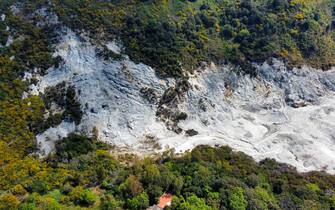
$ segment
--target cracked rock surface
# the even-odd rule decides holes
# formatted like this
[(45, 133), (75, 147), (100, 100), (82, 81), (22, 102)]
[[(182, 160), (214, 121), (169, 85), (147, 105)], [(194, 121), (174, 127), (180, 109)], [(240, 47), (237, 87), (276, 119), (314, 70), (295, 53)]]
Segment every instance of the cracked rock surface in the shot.
[[(321, 71), (305, 66), (299, 69), (288, 70), (283, 63), (274, 59), (271, 64), (254, 65), (259, 73), (257, 77), (244, 76), (235, 74), (233, 67), (208, 65), (198, 70), (185, 81), (158, 78), (152, 68), (143, 64), (136, 64), (126, 56), (117, 60), (107, 60), (97, 56), (95, 45), (68, 30), (59, 44), (57, 43), (55, 56), (61, 56), (64, 62), (59, 68), (50, 68), (36, 86), (31, 86), (32, 94), (40, 94), (48, 87), (64, 82), (74, 87), (83, 113), (80, 123), (76, 126), (71, 122), (63, 122), (57, 127), (51, 128), (36, 137), (41, 149), (46, 153), (52, 151), (54, 142), (68, 133), (75, 131), (91, 134), (93, 128), (97, 128), (100, 140), (112, 144), (121, 149), (145, 153), (157, 152), (172, 147), (179, 153), (201, 144), (218, 145), (228, 145), (253, 157), (258, 161), (268, 157), (296, 166), (299, 171), (324, 170), (335, 174), (335, 70)], [(107, 45), (119, 49), (115, 42)], [(120, 53), (116, 49), (113, 53)]]

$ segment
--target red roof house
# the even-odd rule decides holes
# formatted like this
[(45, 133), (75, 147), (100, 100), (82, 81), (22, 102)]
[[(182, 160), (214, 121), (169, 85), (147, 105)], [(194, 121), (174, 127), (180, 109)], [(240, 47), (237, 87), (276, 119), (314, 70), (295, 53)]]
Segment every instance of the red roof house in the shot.
[(153, 206), (148, 209), (149, 210), (162, 210), (166, 207), (171, 205), (172, 199), (172, 194), (164, 193), (160, 198), (158, 204)]

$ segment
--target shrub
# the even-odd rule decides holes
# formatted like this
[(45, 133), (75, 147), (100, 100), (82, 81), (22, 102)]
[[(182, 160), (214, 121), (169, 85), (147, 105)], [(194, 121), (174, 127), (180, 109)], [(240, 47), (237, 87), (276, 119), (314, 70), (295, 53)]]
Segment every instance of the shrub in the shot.
[(75, 188), (69, 193), (70, 200), (76, 204), (79, 205), (85, 206), (89, 206), (94, 204), (97, 198), (97, 196), (89, 189), (82, 189), (84, 188), (80, 186)]
[(69, 161), (75, 157), (79, 156), (83, 154), (87, 154), (87, 153), (96, 149), (96, 145), (93, 139), (80, 135), (75, 134), (71, 134), (70, 136), (56, 143), (56, 156), (62, 160), (66, 160)]
[(6, 194), (1, 195), (0, 198), (0, 209), (3, 210), (16, 210), (18, 207), (20, 203), (20, 202), (14, 195), (6, 193)]
[(143, 192), (143, 188), (142, 184), (136, 176), (132, 175), (125, 180), (125, 182), (120, 185), (119, 189), (125, 193), (126, 194), (128, 194), (132, 196), (135, 196)]
[(234, 30), (232, 26), (227, 24), (228, 25), (224, 25), (224, 27), (222, 29), (221, 33), (224, 38), (229, 39), (233, 38), (235, 35), (235, 34)]
[(89, 206), (94, 204), (97, 198), (95, 194), (90, 190), (89, 189), (85, 189), (80, 195), (79, 202), (80, 204), (85, 206)]
[(21, 196), (27, 193), (27, 192), (23, 187), (21, 184), (17, 184), (19, 185), (15, 185), (13, 189), (11, 190), (14, 195), (21, 195)]
[(145, 209), (149, 207), (149, 199), (148, 195), (144, 192), (130, 199), (127, 199), (127, 206), (132, 210), (136, 210)]
[(105, 197), (107, 198), (102, 199), (102, 204), (101, 202), (100, 209), (103, 210), (122, 210), (122, 206), (123, 206), (121, 201), (117, 200), (114, 198), (110, 196)]
[(40, 194), (45, 194), (50, 188), (47, 182), (43, 181), (36, 180), (38, 181), (34, 181), (29, 187), (28, 185), (28, 190), (31, 192), (36, 192)]
[(35, 204), (33, 203), (24, 203), (20, 205), (19, 210), (37, 210), (37, 208)]
[(203, 199), (199, 198), (195, 195), (190, 195), (192, 196), (187, 197), (186, 201), (182, 203), (178, 209), (183, 210), (211, 210), (211, 207), (206, 205), (205, 201)]
[(247, 202), (244, 197), (244, 190), (240, 187), (235, 187), (234, 189), (233, 187), (231, 194), (229, 196), (229, 205), (232, 210), (245, 210), (247, 207)]

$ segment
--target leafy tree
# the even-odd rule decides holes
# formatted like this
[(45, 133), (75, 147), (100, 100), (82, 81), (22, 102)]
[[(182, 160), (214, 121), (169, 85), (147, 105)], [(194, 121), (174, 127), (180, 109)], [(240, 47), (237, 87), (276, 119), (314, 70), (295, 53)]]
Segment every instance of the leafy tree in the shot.
[(91, 139), (84, 136), (73, 134), (66, 138), (56, 144), (56, 155), (60, 157), (62, 159), (70, 160), (73, 158), (82, 154), (85, 154), (89, 152), (94, 150), (96, 147)]
[(110, 196), (107, 196), (107, 197), (103, 199), (101, 204), (100, 207), (101, 210), (122, 210), (122, 206), (123, 206), (121, 201), (117, 200), (114, 198)]
[(85, 206), (89, 206), (94, 204), (96, 200), (96, 196), (91, 190), (87, 189), (85, 189), (80, 195), (79, 202), (80, 204)]
[(50, 190), (50, 188), (47, 182), (43, 181), (40, 181), (38, 180), (34, 182), (27, 188), (32, 192), (36, 192), (42, 194), (44, 194)]
[(203, 199), (199, 198), (195, 195), (190, 195), (192, 196), (187, 197), (186, 201), (182, 203), (178, 209), (183, 210), (210, 210), (211, 208), (211, 207), (206, 205), (205, 201)]
[(62, 208), (61, 204), (58, 203), (55, 199), (48, 197), (42, 197), (35, 201), (36, 203), (37, 201), (37, 204), (40, 209), (51, 210), (62, 210)]
[(229, 205), (232, 210), (245, 210), (247, 206), (247, 202), (244, 197), (244, 190), (240, 187), (235, 187), (234, 189), (233, 187), (231, 194), (229, 196)]
[(127, 199), (127, 207), (128, 205), (129, 209), (134, 210), (147, 209), (145, 208), (149, 207), (149, 199), (148, 195), (144, 192), (143, 192), (132, 198)]
[(76, 204), (84, 206), (89, 206), (94, 204), (97, 198), (95, 194), (89, 189), (82, 189), (84, 188), (80, 186), (75, 188), (69, 193), (70, 200), (74, 202)]
[(136, 176), (132, 175), (128, 177), (123, 184), (120, 185), (120, 190), (132, 196), (135, 196), (143, 192), (143, 188), (142, 184)]
[(37, 208), (35, 204), (33, 203), (24, 203), (20, 205), (19, 210), (37, 210)]
[(20, 203), (19, 201), (14, 195), (6, 193), (6, 194), (1, 195), (0, 198), (0, 209), (3, 210), (13, 210), (17, 209)]
[(227, 24), (228, 25), (224, 25), (224, 26), (221, 33), (222, 33), (222, 34), (226, 39), (230, 39), (234, 37), (236, 33), (235, 33), (233, 28), (232, 26)]

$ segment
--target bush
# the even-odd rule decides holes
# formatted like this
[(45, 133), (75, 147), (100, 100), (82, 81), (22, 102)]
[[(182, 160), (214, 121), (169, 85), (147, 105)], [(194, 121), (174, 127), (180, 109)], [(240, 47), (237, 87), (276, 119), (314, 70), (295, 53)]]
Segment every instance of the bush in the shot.
[(33, 203), (24, 203), (20, 205), (19, 210), (37, 210), (37, 208), (35, 204)]
[(80, 195), (79, 202), (80, 204), (85, 206), (89, 206), (94, 204), (97, 198), (95, 194), (90, 190), (89, 189), (85, 189)]
[(37, 180), (39, 181), (34, 181), (29, 187), (28, 185), (28, 190), (31, 192), (36, 192), (40, 194), (45, 194), (50, 188), (47, 182), (43, 181), (41, 181)]
[(200, 198), (199, 199), (196, 195), (192, 195), (188, 197), (187, 197), (186, 201), (182, 203), (178, 209), (183, 210), (211, 210), (210, 206), (207, 206), (204, 200)]
[(231, 194), (229, 196), (229, 205), (232, 210), (246, 210), (247, 206), (247, 202), (244, 197), (244, 191), (243, 189), (239, 187), (235, 187), (234, 189), (233, 187)]
[(62, 210), (62, 208), (61, 204), (58, 203), (55, 199), (48, 197), (42, 197), (40, 198), (36, 201), (38, 205), (39, 209), (52, 210)]
[(139, 180), (137, 176), (131, 175), (125, 181), (125, 182), (120, 185), (119, 188), (125, 195), (135, 196), (143, 192), (143, 188), (142, 184)]
[(97, 196), (89, 189), (82, 189), (84, 188), (80, 186), (75, 188), (69, 193), (70, 200), (76, 204), (78, 205), (85, 206), (89, 206), (94, 204), (97, 198)]
[(0, 198), (0, 210), (16, 210), (18, 207), (20, 203), (20, 202), (14, 195), (6, 193), (6, 194), (1, 195)]
[(27, 192), (23, 187), (21, 184), (17, 184), (19, 185), (15, 185), (13, 189), (10, 191), (15, 195), (21, 195), (21, 196), (26, 194)]
[(101, 210), (122, 210), (122, 206), (123, 206), (121, 201), (117, 200), (114, 198), (110, 196), (107, 197), (103, 199), (101, 204), (100, 207)]
[(229, 39), (233, 38), (235, 35), (234, 28), (230, 25), (224, 25), (223, 29), (222, 29), (221, 33), (224, 38)]
[(149, 199), (148, 195), (144, 192), (130, 199), (127, 199), (127, 206), (132, 210), (138, 210), (145, 209), (149, 207)]
[(56, 143), (56, 156), (62, 160), (66, 160), (69, 161), (75, 157), (79, 156), (83, 154), (86, 154), (96, 149), (96, 145), (93, 139), (80, 135), (75, 134), (71, 134), (70, 136)]

